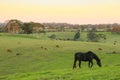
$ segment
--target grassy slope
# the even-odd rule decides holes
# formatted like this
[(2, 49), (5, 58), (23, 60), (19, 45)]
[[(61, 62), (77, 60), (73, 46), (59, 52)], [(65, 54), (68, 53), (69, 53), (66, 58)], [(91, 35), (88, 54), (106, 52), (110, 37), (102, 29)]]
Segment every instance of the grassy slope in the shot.
[[(120, 54), (106, 54), (115, 51), (119, 53), (119, 43), (118, 45), (108, 44), (112, 42), (112, 39), (119, 39), (119, 37), (116, 37), (117, 35), (111, 39), (110, 42), (104, 43), (100, 43), (80, 42), (69, 41), (43, 40), (39, 40), (28, 38), (16, 37), (0, 36), (0, 65), (0, 80), (77, 80), (81, 79), (86, 80), (111, 80), (119, 80), (120, 78), (120, 63), (119, 65)], [(91, 70), (87, 67), (87, 63), (82, 63), (82, 69), (72, 70), (73, 58), (73, 54), (78, 51), (85, 51), (87, 50), (91, 50), (95, 52), (102, 60), (103, 67), (102, 68), (98, 68), (95, 63), (94, 66)], [(41, 46), (46, 47), (48, 50), (41, 49)], [(7, 52), (6, 49), (10, 49), (13, 51), (11, 52)], [(98, 48), (101, 47), (104, 49), (101, 51), (99, 51)], [(56, 48), (55, 46), (59, 44), (60, 48)], [(21, 55), (16, 55), (18, 53)]]

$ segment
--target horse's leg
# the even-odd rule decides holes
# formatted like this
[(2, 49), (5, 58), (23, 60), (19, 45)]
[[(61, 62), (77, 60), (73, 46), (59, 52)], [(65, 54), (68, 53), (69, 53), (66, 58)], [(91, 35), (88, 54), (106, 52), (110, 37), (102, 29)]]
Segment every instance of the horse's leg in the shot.
[(77, 59), (74, 60), (73, 69), (76, 68), (76, 63)]
[(89, 69), (90, 68), (90, 64), (91, 62), (89, 60), (88, 65)]
[(93, 64), (93, 61), (92, 60), (88, 62), (88, 67), (91, 68), (92, 68)]
[(81, 68), (81, 61), (79, 59), (79, 68)]
[(91, 67), (90, 65), (91, 69), (93, 65), (93, 61), (91, 61)]

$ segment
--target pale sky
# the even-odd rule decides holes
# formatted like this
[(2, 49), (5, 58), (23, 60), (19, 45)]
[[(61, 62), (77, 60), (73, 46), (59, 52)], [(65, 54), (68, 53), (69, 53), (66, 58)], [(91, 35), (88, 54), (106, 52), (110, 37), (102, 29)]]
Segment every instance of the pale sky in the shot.
[(20, 21), (27, 22), (31, 21), (38, 22), (57, 22), (64, 23), (81, 24), (95, 24), (116, 23), (120, 23), (120, 0), (0, 0), (0, 22), (5, 22), (6, 20), (15, 19), (22, 20)]

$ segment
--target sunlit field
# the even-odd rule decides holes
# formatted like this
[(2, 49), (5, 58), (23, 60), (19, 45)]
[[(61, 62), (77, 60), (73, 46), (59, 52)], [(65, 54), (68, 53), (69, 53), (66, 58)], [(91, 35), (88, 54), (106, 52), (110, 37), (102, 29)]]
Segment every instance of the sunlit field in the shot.
[[(80, 39), (78, 41), (68, 40), (52, 40), (47, 37), (53, 34), (54, 34), (59, 38), (64, 39), (68, 38), (72, 39), (75, 33), (73, 32), (50, 32), (45, 34), (33, 34), (29, 35), (21, 34), (9, 34), (1, 33), (0, 36), (0, 80), (120, 80), (120, 46), (120, 38), (118, 34), (107, 33), (103, 33), (107, 35), (107, 39), (106, 40), (102, 40), (99, 42), (85, 42), (87, 41), (86, 37), (86, 33), (81, 33)], [(97, 66), (95, 60), (92, 68), (88, 68), (88, 63), (86, 62), (82, 62), (80, 70), (77, 65), (77, 69), (72, 69), (74, 57), (74, 53), (79, 51), (82, 52), (92, 51), (98, 55), (102, 62), (102, 66), (101, 68)], [(116, 45), (113, 44), (114, 41), (117, 41)], [(56, 47), (57, 44), (60, 47)], [(100, 51), (99, 48), (103, 48)]]

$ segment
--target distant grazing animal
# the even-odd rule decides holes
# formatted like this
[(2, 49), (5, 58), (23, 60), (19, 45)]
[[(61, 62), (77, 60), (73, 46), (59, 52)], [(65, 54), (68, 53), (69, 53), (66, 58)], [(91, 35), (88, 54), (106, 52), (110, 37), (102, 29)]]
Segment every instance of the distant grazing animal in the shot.
[(102, 49), (103, 48), (99, 48), (97, 49), (101, 51)]
[(7, 52), (12, 52), (12, 50), (11, 49), (7, 49)]
[(101, 67), (101, 61), (96, 54), (91, 51), (89, 51), (85, 53), (81, 52), (78, 52), (74, 54), (74, 60), (73, 69), (76, 68), (76, 62), (79, 61), (79, 68), (81, 68), (81, 61), (88, 61), (88, 67), (91, 68), (92, 68), (93, 64), (93, 59), (95, 59), (97, 63), (98, 66)]
[(70, 40), (70, 38), (67, 38), (67, 40)]
[(47, 50), (47, 48), (43, 48), (46, 50)]
[(43, 46), (41, 46), (41, 49), (43, 49)]
[(62, 40), (60, 37), (59, 40)]
[(56, 45), (57, 48), (59, 48), (59, 45)]
[(116, 45), (117, 41), (114, 41), (114, 45)]
[(116, 51), (111, 52), (114, 54), (116, 54)]
[(17, 56), (21, 54), (20, 53), (16, 53)]

